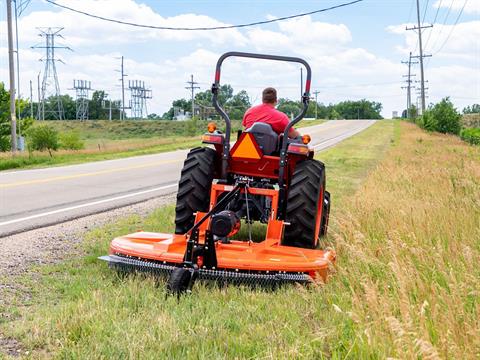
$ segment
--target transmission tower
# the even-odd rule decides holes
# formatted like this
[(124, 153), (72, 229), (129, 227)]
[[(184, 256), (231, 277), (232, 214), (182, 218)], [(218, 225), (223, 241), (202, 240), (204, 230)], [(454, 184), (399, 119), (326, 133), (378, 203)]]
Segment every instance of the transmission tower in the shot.
[(128, 87), (131, 93), (130, 108), (131, 106), (131, 114), (132, 118), (136, 120), (144, 118), (144, 114), (145, 112), (145, 117), (148, 116), (147, 105), (147, 99), (152, 99), (152, 91), (145, 88), (145, 82), (138, 80), (129, 80)]
[(88, 120), (89, 116), (88, 110), (89, 102), (89, 92), (91, 89), (91, 82), (86, 80), (74, 80), (74, 89), (76, 92), (76, 120), (82, 120), (80, 121)]
[(407, 61), (402, 61), (403, 64), (407, 64), (408, 66), (408, 74), (402, 76), (408, 78), (404, 81), (408, 84), (406, 86), (402, 86), (402, 89), (407, 89), (407, 118), (410, 119), (412, 114), (410, 114), (412, 104), (411, 101), (411, 90), (413, 86), (412, 85), (413, 80), (411, 78), (417, 75), (411, 73), (411, 67), (413, 64), (417, 64), (419, 62), (413, 62), (412, 59), (412, 54), (410, 51), (409, 60)]
[[(60, 33), (63, 29), (58, 27), (48, 27), (44, 28), (37, 28), (40, 32), (39, 36), (45, 39), (45, 45), (36, 45), (31, 48), (46, 49), (46, 57), (39, 60), (45, 62), (45, 66), (41, 88), (40, 110), (41, 120), (45, 120), (45, 113), (50, 113), (53, 119), (57, 119), (62, 120), (64, 117), (63, 107), (55, 62), (64, 62), (61, 60), (55, 58), (55, 49), (65, 49), (72, 50), (66, 46), (55, 46), (55, 38), (64, 38)], [(45, 106), (46, 101), (53, 98), (56, 102), (46, 109)]]

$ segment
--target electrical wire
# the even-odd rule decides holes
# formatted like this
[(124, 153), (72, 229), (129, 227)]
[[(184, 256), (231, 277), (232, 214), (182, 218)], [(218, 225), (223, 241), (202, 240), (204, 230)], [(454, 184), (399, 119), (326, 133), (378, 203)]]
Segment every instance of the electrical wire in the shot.
[[(433, 20), (432, 24), (434, 27), (442, 4), (442, 1), (444, 0), (440, 0), (438, 4), (437, 10), (435, 14), (434, 20)], [(433, 32), (433, 30), (430, 30), (429, 35), (425, 43), (425, 46), (423, 47), (427, 48), (429, 41)]]
[(363, 1), (365, 0), (356, 0), (317, 10), (293, 15), (281, 17), (269, 20), (255, 22), (242, 24), (211, 27), (196, 27), (192, 28), (184, 27), (172, 27), (149, 25), (123, 21), (115, 19), (104, 17), (69, 7), (68, 6), (59, 4), (52, 0), (45, 0), (46, 2), (58, 7), (74, 12), (93, 18), (114, 23), (136, 27), (163, 30), (188, 31), (198, 31), (221, 30), (237, 28), (241, 28), (272, 23), (292, 19), (328, 11), (352, 5)]
[(440, 47), (434, 54), (435, 55), (439, 53), (443, 48), (446, 44), (450, 38), (455, 28), (458, 23), (461, 16), (465, 8), (468, 1), (469, 0), (465, 0), (464, 4), (459, 13), (446, 39)]
[(446, 16), (445, 16), (444, 20), (437, 37), (434, 42), (431, 48), (434, 48), (437, 43), (439, 39), (441, 34), (442, 34), (444, 26), (445, 26), (448, 19), (449, 15), (451, 11), (455, 0), (452, 0), (447, 12)]
[(424, 23), (426, 15), (428, 8), (429, 0), (427, 0), (425, 6), (424, 12), (422, 20), (422, 24)]

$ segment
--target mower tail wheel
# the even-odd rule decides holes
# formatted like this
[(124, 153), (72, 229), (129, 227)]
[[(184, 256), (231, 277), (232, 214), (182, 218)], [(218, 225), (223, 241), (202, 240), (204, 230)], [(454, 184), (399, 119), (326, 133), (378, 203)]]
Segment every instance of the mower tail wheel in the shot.
[(329, 192), (325, 190), (324, 199), (324, 203), (322, 216), (320, 232), (320, 237), (326, 236), (328, 231), (329, 216), (331, 203), (331, 197)]
[(313, 159), (308, 159), (296, 165), (288, 190), (285, 219), (290, 225), (286, 227), (282, 243), (284, 245), (305, 248), (316, 248), (318, 239), (322, 234), (321, 230), (322, 220), (326, 220), (324, 216), (325, 210), (324, 197), (325, 199), (325, 169), (323, 163)]
[(192, 273), (189, 269), (185, 268), (181, 268), (179, 267), (174, 270), (171, 274), (168, 280), (167, 285), (167, 293), (171, 295), (175, 295), (179, 296), (187, 291), (192, 277)]
[(215, 162), (217, 154), (214, 149), (202, 147), (198, 147), (191, 150), (188, 154), (181, 173), (181, 177), (179, 182), (175, 212), (175, 234), (185, 234), (194, 224), (194, 213), (198, 211), (208, 211), (209, 205), (211, 184), (214, 177), (216, 165)]

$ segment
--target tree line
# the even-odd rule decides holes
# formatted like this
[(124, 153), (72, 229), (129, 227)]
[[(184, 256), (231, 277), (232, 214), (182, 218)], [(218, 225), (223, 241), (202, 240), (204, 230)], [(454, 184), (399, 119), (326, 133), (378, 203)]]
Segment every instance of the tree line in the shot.
[[(370, 101), (364, 99), (356, 101), (343, 101), (336, 104), (327, 104), (310, 102), (306, 115), (307, 119), (315, 117), (323, 119), (381, 119), (382, 104), (378, 102)], [(235, 94), (231, 85), (225, 84), (220, 87), (218, 96), (219, 102), (226, 110), (231, 119), (242, 119), (245, 112), (251, 105), (249, 97), (246, 91), (242, 90)], [(212, 106), (212, 94), (210, 90), (206, 90), (195, 95), (195, 116), (201, 119), (214, 119), (219, 117)], [(169, 110), (163, 114), (162, 118), (168, 120), (173, 120), (178, 113), (191, 113), (192, 104), (190, 100), (183, 98), (173, 101)], [(285, 98), (279, 98), (277, 109), (292, 117), (299, 113), (302, 109), (302, 105), (300, 101), (296, 101)]]
[[(120, 103), (109, 99), (105, 91), (101, 90), (97, 90), (92, 93), (91, 99), (85, 99), (88, 103), (88, 118), (92, 120), (102, 120), (109, 119), (109, 108), (112, 107), (112, 119), (119, 119), (120, 115)], [(62, 102), (63, 108), (63, 120), (76, 120), (76, 101), (69, 94), (59, 96)], [(33, 101), (31, 107), (29, 101), (21, 99), (19, 103), (21, 118), (29, 117), (38, 118), (39, 103), (34, 101)], [(57, 96), (51, 96), (45, 100), (45, 116), (46, 120), (54, 120), (51, 115), (53, 113), (57, 110)]]

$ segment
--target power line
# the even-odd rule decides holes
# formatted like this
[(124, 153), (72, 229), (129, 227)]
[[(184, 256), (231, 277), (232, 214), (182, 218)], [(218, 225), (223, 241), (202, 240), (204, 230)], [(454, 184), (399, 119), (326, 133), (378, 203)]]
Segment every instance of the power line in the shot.
[(427, 0), (425, 5), (424, 12), (422, 20), (422, 23), (424, 23), (426, 15), (428, 8), (429, 0)]
[[(436, 11), (434, 19), (432, 23), (434, 26), (436, 23), (436, 22), (442, 3), (443, 0), (440, 0), (438, 4), (437, 11)], [(427, 39), (425, 44), (425, 48), (427, 48), (429, 41), (433, 32), (434, 31), (430, 31)]]
[(468, 1), (469, 0), (465, 0), (464, 4), (460, 11), (460, 12), (457, 17), (454, 24), (451, 29), (446, 39), (440, 47), (435, 53), (434, 55), (439, 53), (443, 48), (446, 44), (450, 38), (454, 30), (454, 29), (458, 23), (461, 16)]
[(137, 27), (164, 30), (189, 31), (223, 30), (226, 29), (240, 28), (266, 24), (302, 17), (332, 10), (352, 5), (363, 1), (365, 0), (356, 0), (325, 8), (308, 12), (287, 16), (281, 17), (274, 19), (242, 24), (211, 27), (196, 27), (192, 28), (184, 27), (171, 27), (142, 24), (130, 22), (104, 17), (69, 7), (68, 6), (59, 4), (52, 0), (46, 0), (46, 2), (61, 8), (100, 20), (126, 25)]
[(437, 43), (439, 39), (441, 34), (442, 34), (444, 26), (445, 26), (452, 8), (455, 0), (451, 0), (451, 3), (449, 7), (446, 15), (443, 21), (443, 23), (438, 34), (437, 38), (436, 38), (434, 43), (431, 48), (434, 48)]

